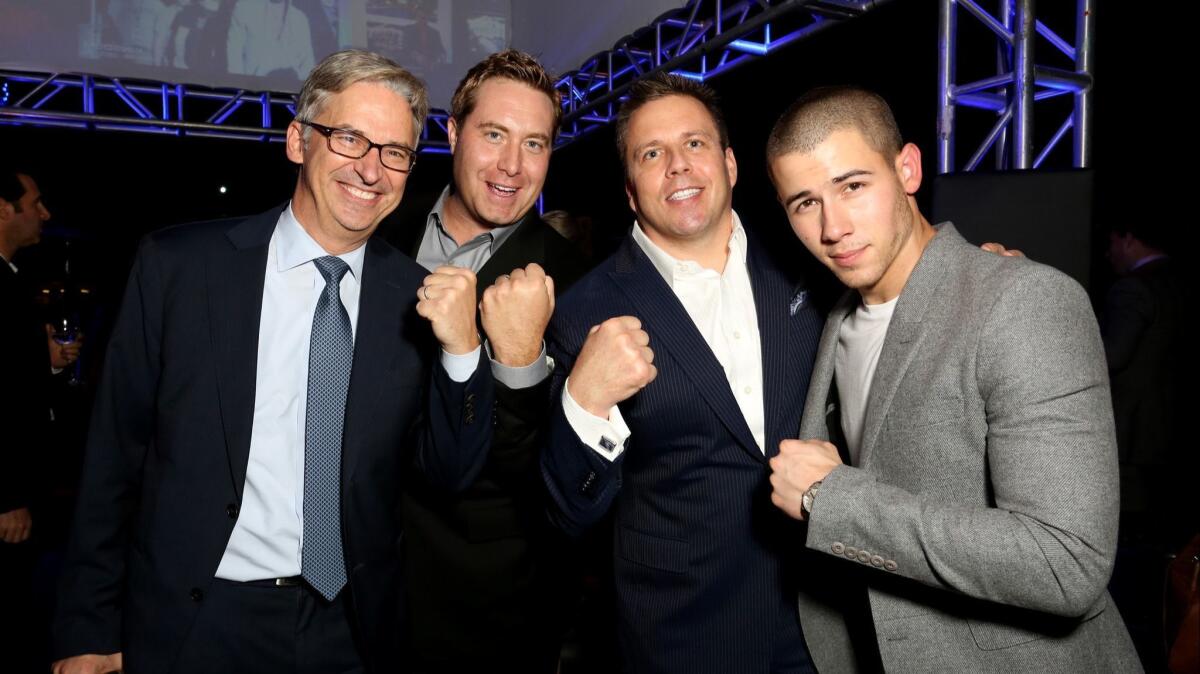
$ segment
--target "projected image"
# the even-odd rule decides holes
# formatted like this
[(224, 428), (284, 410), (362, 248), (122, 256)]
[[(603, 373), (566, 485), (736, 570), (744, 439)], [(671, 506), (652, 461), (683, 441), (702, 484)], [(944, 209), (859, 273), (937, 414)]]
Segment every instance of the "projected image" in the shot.
[(274, 81), (300, 81), (313, 66), (317, 57), (337, 48), (334, 24), (321, 0), (96, 0), (90, 20), (82, 28), (83, 38), (80, 43), (80, 57), (98, 60), (122, 59), (141, 64), (205, 72), (270, 78)]
[(46, 72), (80, 72), (119, 77), (144, 77), (163, 81), (258, 90), (295, 91), (317, 61), (340, 48), (357, 47), (382, 52), (426, 80), (434, 106), (447, 106), (454, 85), (471, 64), (509, 44), (512, 0), (0, 0), (0, 66)]
[(449, 0), (367, 0), (367, 48), (391, 56), (419, 74), (428, 74), (436, 68), (454, 60), (451, 51), (451, 4)]

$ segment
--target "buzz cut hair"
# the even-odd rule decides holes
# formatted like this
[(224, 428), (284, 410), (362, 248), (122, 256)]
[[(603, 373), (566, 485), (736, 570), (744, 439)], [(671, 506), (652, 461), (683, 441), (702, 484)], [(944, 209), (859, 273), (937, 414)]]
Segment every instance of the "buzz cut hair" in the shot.
[(882, 97), (862, 88), (850, 86), (813, 88), (795, 101), (781, 116), (774, 126), (768, 138), (766, 156), (768, 163), (781, 156), (794, 153), (806, 154), (812, 151), (835, 131), (845, 129), (854, 129), (863, 137), (869, 147), (890, 160), (899, 154), (903, 146), (903, 140), (891, 109)]

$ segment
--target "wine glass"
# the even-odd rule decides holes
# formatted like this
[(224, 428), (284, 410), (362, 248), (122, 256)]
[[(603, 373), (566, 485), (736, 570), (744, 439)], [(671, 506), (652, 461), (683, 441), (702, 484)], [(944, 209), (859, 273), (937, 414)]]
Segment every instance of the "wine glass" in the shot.
[[(79, 335), (79, 328), (78, 321), (73, 317), (65, 317), (55, 322), (52, 338), (56, 343), (64, 345), (75, 342)], [(73, 366), (67, 383), (71, 385), (76, 385), (80, 383), (80, 364), (78, 358)]]

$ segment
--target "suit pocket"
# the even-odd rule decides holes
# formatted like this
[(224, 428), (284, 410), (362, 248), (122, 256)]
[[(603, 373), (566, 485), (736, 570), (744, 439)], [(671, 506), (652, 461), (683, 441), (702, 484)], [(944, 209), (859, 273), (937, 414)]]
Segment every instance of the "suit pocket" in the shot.
[(1009, 625), (971, 620), (967, 620), (968, 624), (975, 642), (979, 649), (987, 651), (998, 650), (1012, 647), (1041, 639), (1044, 635), (1021, 628)]
[(675, 574), (684, 574), (689, 567), (688, 552), (688, 545), (685, 541), (663, 538), (643, 533), (620, 525), (617, 530), (617, 552), (623, 559), (636, 564)]

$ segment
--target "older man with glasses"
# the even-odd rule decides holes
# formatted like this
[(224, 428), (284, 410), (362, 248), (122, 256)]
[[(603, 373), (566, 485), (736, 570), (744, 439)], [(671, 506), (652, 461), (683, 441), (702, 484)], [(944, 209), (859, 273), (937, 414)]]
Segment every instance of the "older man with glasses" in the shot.
[(431, 275), (371, 234), (401, 199), (427, 108), (424, 85), (402, 67), (373, 53), (347, 50), (331, 55), (313, 70), (300, 93), (296, 119), (287, 129), (286, 156), (301, 167), (291, 202), (256, 217), (166, 229), (149, 235), (141, 246), (111, 340), (86, 453), (79, 503), (65, 565), (55, 630), (56, 672), (158, 671), (187, 672), (354, 672), (394, 670), (399, 630), (398, 482), (413, 468), (442, 489), (462, 488), (479, 471), (491, 437), (492, 378), (489, 367), (478, 367), (481, 351), (476, 332), (474, 274), (465, 269)]

